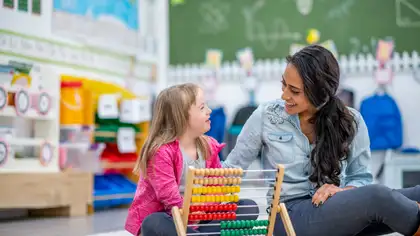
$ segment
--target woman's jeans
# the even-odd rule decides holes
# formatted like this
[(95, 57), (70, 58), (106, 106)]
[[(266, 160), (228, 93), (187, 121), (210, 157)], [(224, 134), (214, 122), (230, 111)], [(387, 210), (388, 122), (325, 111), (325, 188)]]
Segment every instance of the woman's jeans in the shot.
[[(142, 224), (141, 231), (142, 236), (177, 236), (176, 228), (172, 217), (166, 213), (162, 212), (158, 212), (152, 214), (145, 218)], [(259, 209), (256, 203), (252, 200), (247, 199), (243, 199), (238, 201), (238, 206), (256, 206), (254, 207), (250, 207), (240, 208), (240, 207), (236, 210), (236, 214), (253, 214), (250, 216), (237, 216), (236, 220), (256, 220), (258, 217)], [(199, 232), (201, 233), (216, 232), (220, 232), (220, 226), (201, 226), (196, 230), (187, 227), (187, 233), (195, 233)], [(221, 223), (217, 219), (212, 221), (200, 222), (200, 224), (208, 224)]]
[[(340, 192), (339, 192), (327, 200), (324, 204), (317, 207), (312, 204), (310, 197), (293, 200), (285, 203), (297, 236), (316, 235), (343, 236), (350, 236), (355, 235), (359, 236), (389, 234), (387, 233), (397, 232), (404, 235), (413, 235), (419, 227), (420, 220), (419, 207), (416, 202), (420, 202), (420, 186), (396, 190), (391, 189), (382, 185), (370, 185)], [(283, 225), (279, 216), (276, 218), (275, 236), (286, 235)]]

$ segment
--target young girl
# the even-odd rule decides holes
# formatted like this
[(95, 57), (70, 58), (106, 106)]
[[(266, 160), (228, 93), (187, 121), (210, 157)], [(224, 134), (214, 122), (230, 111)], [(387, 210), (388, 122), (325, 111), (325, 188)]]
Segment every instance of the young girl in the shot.
[[(137, 173), (141, 173), (136, 193), (128, 214), (125, 229), (134, 235), (150, 236), (155, 235), (176, 235), (176, 230), (171, 214), (172, 207), (177, 206), (181, 209), (183, 202), (182, 191), (188, 166), (193, 166), (197, 168), (222, 168), (218, 155), (224, 145), (218, 143), (214, 139), (204, 135), (210, 128), (210, 115), (211, 111), (206, 105), (203, 92), (198, 86), (188, 83), (168, 88), (161, 92), (157, 98), (149, 135), (142, 149), (134, 170)], [(258, 214), (258, 208), (253, 200), (240, 200), (237, 205), (254, 205), (255, 207), (238, 208), (237, 214)], [(195, 229), (188, 227), (188, 232), (212, 232), (220, 230), (220, 226), (202, 226)], [(255, 220), (258, 215), (241, 218)], [(199, 222), (204, 224), (209, 222)]]

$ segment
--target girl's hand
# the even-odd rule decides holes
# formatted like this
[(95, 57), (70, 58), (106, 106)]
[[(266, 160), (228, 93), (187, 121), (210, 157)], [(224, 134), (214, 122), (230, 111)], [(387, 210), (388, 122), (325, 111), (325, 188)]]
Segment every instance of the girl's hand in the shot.
[(314, 204), (317, 208), (320, 204), (321, 206), (328, 198), (333, 196), (334, 195), (338, 192), (345, 190), (332, 184), (324, 184), (318, 189), (312, 198), (312, 204)]

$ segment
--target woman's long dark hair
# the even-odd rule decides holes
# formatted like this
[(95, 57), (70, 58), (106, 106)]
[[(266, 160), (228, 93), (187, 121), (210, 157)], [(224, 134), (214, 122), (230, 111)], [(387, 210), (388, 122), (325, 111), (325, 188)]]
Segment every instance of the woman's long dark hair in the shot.
[(349, 147), (355, 135), (357, 127), (354, 117), (340, 99), (336, 95), (339, 84), (340, 72), (338, 63), (333, 54), (328, 50), (323, 47), (316, 45), (312, 45), (306, 47), (292, 56), (287, 57), (287, 61), (295, 66), (303, 81), (305, 94), (311, 103), (318, 109), (315, 116), (309, 121), (314, 124), (316, 136), (315, 141), (315, 147), (311, 154), (311, 163), (313, 170), (309, 178), (311, 182), (316, 183), (319, 188), (323, 183), (333, 184), (339, 187), (340, 183), (341, 161), (347, 158), (350, 151)]

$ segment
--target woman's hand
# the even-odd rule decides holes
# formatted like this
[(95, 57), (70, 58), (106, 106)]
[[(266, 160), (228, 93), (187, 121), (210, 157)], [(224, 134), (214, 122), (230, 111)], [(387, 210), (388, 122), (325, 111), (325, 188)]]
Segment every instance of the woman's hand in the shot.
[(318, 189), (312, 198), (312, 204), (313, 204), (318, 207), (318, 206), (323, 204), (329, 197), (331, 197), (337, 193), (338, 192), (346, 190), (341, 188), (340, 188), (332, 184), (324, 184)]

